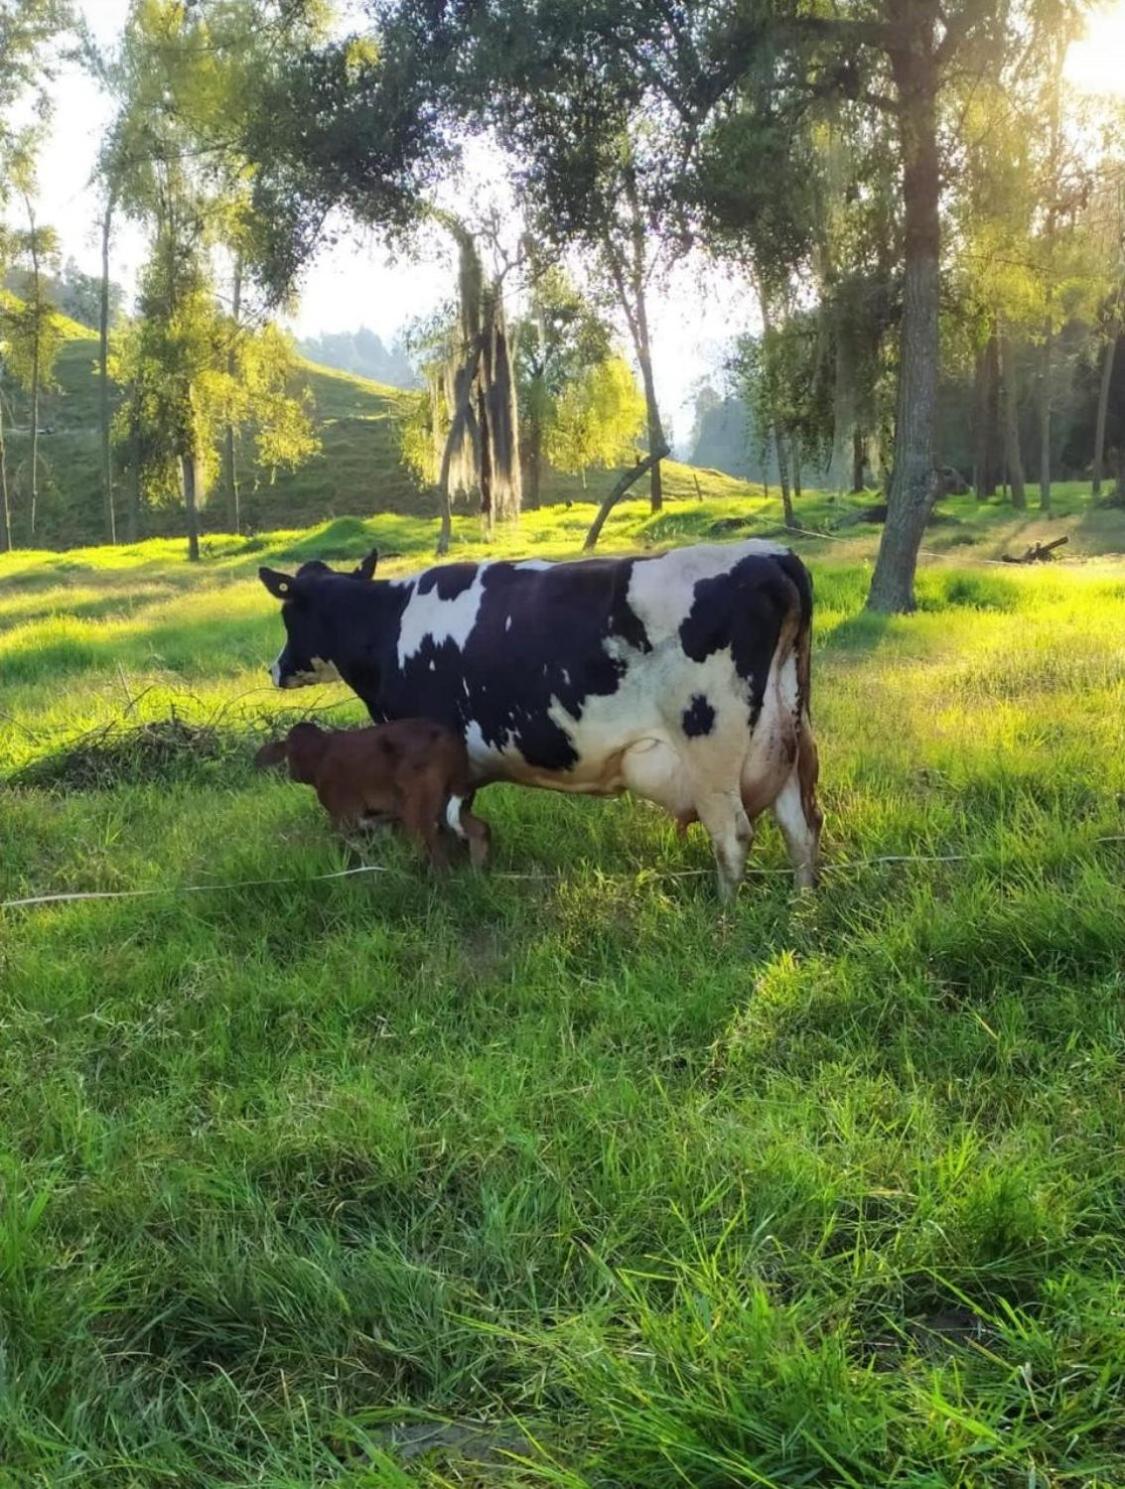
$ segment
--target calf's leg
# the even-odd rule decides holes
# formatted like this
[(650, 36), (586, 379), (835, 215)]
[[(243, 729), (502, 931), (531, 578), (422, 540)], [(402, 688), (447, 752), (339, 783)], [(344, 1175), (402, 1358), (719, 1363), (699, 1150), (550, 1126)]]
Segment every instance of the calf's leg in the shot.
[(452, 831), (460, 838), (468, 841), (470, 861), (474, 868), (483, 868), (489, 855), (491, 834), (488, 824), (471, 812), (469, 804), (471, 796), (464, 798), (456, 794), (450, 794), (445, 806), (445, 820)]
[(425, 782), (419, 781), (416, 788), (408, 793), (403, 804), (402, 819), (404, 830), (423, 848), (432, 868), (443, 870), (449, 867), (449, 856), (439, 828), (439, 815), (442, 805), (442, 793)]

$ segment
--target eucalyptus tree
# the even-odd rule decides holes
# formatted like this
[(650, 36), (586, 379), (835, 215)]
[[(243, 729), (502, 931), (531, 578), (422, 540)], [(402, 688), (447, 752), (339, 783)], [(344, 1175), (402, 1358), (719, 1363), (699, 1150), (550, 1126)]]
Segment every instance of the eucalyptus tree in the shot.
[[(289, 394), (295, 363), (284, 340), (261, 331), (261, 317), (244, 314), (240, 275), (248, 246), (255, 242), (249, 211), (249, 165), (238, 137), (255, 91), (281, 59), (292, 26), (304, 26), (307, 7), (242, 0), (186, 7), (177, 0), (134, 0), (118, 52), (104, 68), (118, 101), (118, 115), (103, 156), (103, 171), (116, 204), (148, 228), (150, 245), (140, 304), (140, 322), (127, 337), (115, 362), (127, 388), (117, 428), (126, 462), (132, 467), (130, 531), (138, 529), (137, 503), (144, 494), (166, 488), (170, 460), (179, 467), (191, 558), (199, 557), (199, 512), (222, 442), (230, 520), (239, 525), (234, 445), (240, 428), (253, 425), (259, 451), (268, 451), (274, 463), (296, 464), (314, 447), (306, 400)], [(223, 257), (235, 265), (229, 310), (220, 305), (217, 264)]]

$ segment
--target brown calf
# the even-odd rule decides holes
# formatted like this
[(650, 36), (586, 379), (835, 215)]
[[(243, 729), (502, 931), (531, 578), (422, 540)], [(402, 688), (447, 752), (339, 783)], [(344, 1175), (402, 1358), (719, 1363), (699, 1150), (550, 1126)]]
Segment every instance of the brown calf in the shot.
[(388, 818), (400, 822), (408, 834), (423, 846), (432, 865), (445, 868), (449, 859), (440, 833), (443, 821), (458, 836), (468, 840), (472, 865), (482, 867), (488, 856), (490, 836), (488, 825), (469, 810), (465, 800), (471, 793), (467, 752), (461, 736), (425, 719), (411, 719), (351, 730), (325, 730), (310, 722), (296, 724), (285, 738), (265, 745), (254, 756), (259, 769), (287, 763), (292, 780), (313, 786), (337, 831)]

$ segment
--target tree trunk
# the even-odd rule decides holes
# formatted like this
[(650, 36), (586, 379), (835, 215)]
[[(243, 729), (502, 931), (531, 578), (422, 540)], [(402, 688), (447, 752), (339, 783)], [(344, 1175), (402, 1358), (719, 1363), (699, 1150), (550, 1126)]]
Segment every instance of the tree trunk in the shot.
[(1045, 324), (1044, 339), (1041, 356), (1040, 381), (1040, 442), (1039, 465), (1040, 509), (1049, 514), (1051, 510), (1051, 400), (1053, 336), (1050, 321)]
[(107, 540), (111, 545), (116, 543), (116, 525), (112, 481), (112, 458), (108, 358), (109, 333), (110, 241), (115, 202), (112, 189), (107, 197), (102, 223), (101, 257), (102, 261), (99, 313), (99, 418), (102, 464), (102, 478)]
[(126, 539), (128, 543), (135, 544), (139, 538), (141, 499), (141, 483), (142, 479), (138, 452), (132, 467), (129, 489), (129, 501), (127, 513)]
[(1051, 510), (1051, 441), (1053, 328), (1051, 311), (1053, 296), (1054, 243), (1057, 223), (1057, 201), (1060, 185), (1061, 116), (1061, 82), (1067, 47), (1067, 42), (1060, 27), (1056, 27), (1049, 107), (1049, 179), (1046, 186), (1048, 198), (1044, 236), (1046, 255), (1046, 295), (1048, 308), (1044, 328), (1039, 391), (1040, 432), (1039, 482), (1040, 488), (1040, 509), (1048, 514)]
[[(240, 499), (237, 465), (236, 433), (233, 423), (228, 420), (224, 433), (223, 458), (223, 482), (228, 523), (231, 531), (237, 534), (241, 529)], [(232, 302), (232, 314), (233, 328), (227, 356), (227, 372), (232, 381), (237, 375), (237, 340), (239, 336), (243, 266), (240, 252), (235, 259), (233, 275)]]
[(939, 171), (936, 124), (936, 75), (932, 31), (924, 29), (911, 49), (890, 53), (898, 98), (898, 120), (903, 163), (904, 243), (904, 297), (900, 336), (900, 358), (893, 472), (887, 498), (888, 512), (866, 605), (877, 612), (907, 612), (915, 608), (913, 585), (919, 547), (938, 489), (935, 466), (937, 383), (939, 360)]
[[(31, 480), (30, 513), (29, 535), (33, 547), (36, 527), (38, 498), (38, 454), (39, 432), (40, 382), (40, 355), (38, 322), (37, 322), (32, 352), (31, 415), (31, 452), (30, 456)], [(35, 292), (38, 299), (38, 287)], [(36, 271), (36, 282), (39, 275)]]
[(973, 482), (976, 499), (982, 502), (995, 494), (994, 434), (996, 411), (996, 367), (997, 361), (996, 334), (994, 330), (978, 353), (974, 390), (973, 434), (974, 444)]
[(11, 516), (9, 493), (7, 475), (6, 450), (4, 430), (3, 392), (0, 388), (0, 515), (3, 525), (4, 551), (11, 551), (13, 546), (12, 539)]
[(662, 451), (650, 464), (650, 508), (653, 513), (659, 512), (663, 506), (661, 459), (669, 453), (659, 412), (652, 361), (645, 286), (646, 260), (644, 223), (637, 196), (635, 180), (631, 168), (625, 171), (625, 192), (631, 211), (629, 233), (630, 250), (627, 271), (617, 246), (608, 235), (603, 241), (603, 249), (630, 332), (642, 378), (646, 407), (647, 433), (649, 452)]
[(645, 395), (648, 445), (650, 451), (661, 451), (650, 467), (650, 509), (653, 514), (661, 511), (663, 505), (661, 459), (669, 453), (666, 442), (656, 396), (643, 287), (638, 286), (637, 295), (638, 324), (641, 328), (637, 348)]
[(1105, 440), (1109, 398), (1114, 366), (1119, 326), (1116, 322), (1111, 325), (1104, 352), (1097, 410), (1092, 470), (1092, 497), (1100, 498), (1103, 471)]
[(795, 438), (790, 443), (792, 478), (793, 496), (795, 501), (800, 501), (802, 494), (802, 478), (801, 455), (799, 443)]
[(595, 547), (600, 533), (611, 510), (624, 495), (631, 485), (669, 453), (668, 447), (664, 445), (649, 453), (631, 469), (623, 474), (601, 504), (584, 542), (584, 551), (590, 551)]
[(785, 526), (792, 529), (795, 523), (790, 491), (788, 460), (784, 437), (775, 426), (774, 439)]
[(198, 465), (195, 452), (182, 456), (181, 462), (187, 527), (189, 561), (198, 562), (200, 557), (197, 487)]
[(1014, 361), (1010, 339), (1001, 332), (998, 338), (1006, 470), (1011, 487), (1011, 503), (1014, 509), (1026, 509), (1025, 479), (1020, 442), (1018, 400)]
[(865, 489), (865, 443), (862, 431), (857, 427), (853, 433), (851, 491), (852, 495), (860, 493)]
[[(833, 444), (829, 477), (830, 490), (839, 495), (848, 489), (849, 477), (854, 476), (854, 449), (859, 433), (857, 423), (855, 358), (851, 336), (852, 328), (850, 320), (838, 309), (836, 320), (836, 351), (834, 381)], [(856, 489), (853, 480), (851, 489)]]
[(536, 511), (540, 505), (542, 446), (542, 423), (538, 413), (530, 413), (528, 423), (527, 462), (528, 466), (528, 508)]
[(480, 352), (479, 340), (468, 351), (466, 361), (456, 372), (454, 380), (454, 409), (442, 456), (439, 478), (439, 497), (440, 527), (436, 553), (440, 558), (448, 552), (452, 536), (450, 482), (453, 457), (464, 441), (470, 416), (472, 391)]

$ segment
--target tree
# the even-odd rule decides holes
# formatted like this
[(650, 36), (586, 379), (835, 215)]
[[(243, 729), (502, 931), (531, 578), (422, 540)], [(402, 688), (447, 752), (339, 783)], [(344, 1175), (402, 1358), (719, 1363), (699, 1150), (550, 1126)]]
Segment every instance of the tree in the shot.
[(552, 467), (567, 473), (583, 473), (592, 468), (613, 468), (627, 461), (646, 425), (647, 412), (644, 397), (638, 390), (632, 369), (622, 357), (612, 355), (585, 367), (570, 378), (556, 400), (545, 438), (545, 451)]
[(37, 222), (33, 201), (34, 185), (30, 157), (24, 155), (16, 163), (15, 178), (26, 216), (27, 227), (12, 235), (13, 257), (27, 269), (25, 298), (8, 306), (3, 313), (7, 345), (6, 361), (16, 381), (28, 396), (30, 451), (28, 465), (29, 503), (28, 535), (34, 541), (37, 521), (40, 469), (41, 400), (44, 392), (52, 386), (52, 373), (62, 338), (56, 309), (49, 293), (48, 273), (58, 260), (58, 234)]
[[(259, 455), (272, 466), (297, 462), (315, 448), (305, 400), (291, 395), (292, 355), (287, 342), (247, 318), (242, 293), (242, 267), (256, 244), (247, 184), (248, 166), (236, 138), (251, 96), (279, 63), (291, 34), (304, 35), (306, 7), (238, 0), (202, 11), (168, 0), (135, 0), (118, 55), (104, 65), (119, 100), (119, 114), (103, 160), (104, 175), (122, 209), (150, 227), (151, 247), (140, 299), (141, 322), (115, 359), (128, 391), (116, 430), (133, 477), (129, 528), (138, 526), (140, 502), (155, 481), (163, 490), (171, 462), (179, 464), (191, 559), (198, 558), (199, 515), (222, 429), (230, 517), (238, 523), (236, 453), (239, 430), (252, 430)], [(223, 314), (216, 297), (215, 255), (223, 248), (233, 251), (235, 268), (231, 314)]]
[[(610, 463), (599, 458), (607, 443), (619, 454), (622, 442), (618, 432), (608, 433), (602, 422), (618, 423), (621, 415), (616, 396), (622, 386), (619, 377), (603, 372), (611, 356), (610, 330), (557, 264), (537, 269), (534, 264), (527, 312), (516, 328), (517, 355), (516, 366), (528, 506), (539, 506), (544, 454), (559, 469), (577, 471), (593, 464)], [(625, 369), (630, 388), (633, 380)]]

